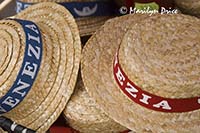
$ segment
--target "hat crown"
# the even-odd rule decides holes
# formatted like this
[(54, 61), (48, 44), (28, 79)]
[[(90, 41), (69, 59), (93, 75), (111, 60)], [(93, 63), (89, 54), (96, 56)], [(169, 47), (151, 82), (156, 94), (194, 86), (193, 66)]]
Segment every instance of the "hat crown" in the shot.
[[(52, 123), (57, 119), (70, 97), (73, 91), (78, 71), (80, 59), (81, 48), (81, 44), (78, 29), (74, 19), (70, 13), (64, 7), (54, 3), (48, 2), (36, 4), (14, 16), (15, 21), (11, 20), (0, 20), (0, 41), (5, 40), (7, 48), (5, 65), (0, 66), (0, 101), (3, 101), (0, 107), (0, 112), (7, 112), (3, 115), (19, 124), (38, 131), (35, 132), (46, 132)], [(16, 98), (10, 97), (4, 100), (6, 94), (10, 95), (9, 91), (16, 82), (18, 87), (14, 87), (15, 91), (11, 91), (12, 97), (15, 93)], [(8, 112), (4, 111), (8, 106), (13, 108)], [(29, 84), (33, 77), (35, 79), (33, 84)], [(21, 102), (18, 100), (20, 96), (23, 97)], [(31, 87), (29, 92), (25, 92), (29, 87)], [(35, 71), (37, 67), (38, 73), (36, 76)], [(19, 75), (24, 77), (18, 80)], [(14, 106), (15, 103), (19, 103), (17, 106)], [(37, 61), (41, 61), (39, 66)], [(24, 93), (28, 94), (25, 97)]]
[(131, 81), (144, 90), (150, 93), (160, 96), (168, 98), (188, 98), (193, 97), (200, 96), (200, 78), (199, 74), (200, 70), (200, 30), (199, 26), (200, 22), (199, 20), (193, 17), (186, 16), (180, 15), (158, 15), (144, 20), (137, 24), (132, 26), (132, 27), (125, 35), (120, 46), (119, 53), (119, 61), (122, 68)]
[(16, 78), (17, 73), (20, 69), (22, 62), (23, 58), (22, 57), (24, 53), (25, 45), (24, 33), (22, 27), (16, 22), (12, 20), (1, 20), (0, 25), (1, 32), (0, 33), (1, 34), (0, 39), (1, 46), (0, 47), (0, 58), (1, 56), (0, 63), (0, 82), (1, 80), (0, 89), (0, 97), (3, 97), (9, 90), (13, 83), (9, 82), (10, 80), (14, 81)]
[(1, 45), (0, 46), (0, 58), (1, 56), (0, 61), (0, 65), (1, 67), (4, 63), (6, 58), (5, 54), (6, 56), (7, 48), (6, 42), (2, 37), (0, 40)]
[(0, 22), (1, 27), (0, 28), (3, 34), (1, 39), (6, 41), (5, 47), (7, 47), (7, 51), (6, 51), (4, 56), (6, 57), (4, 63), (1, 67), (2, 70), (0, 78), (1, 83), (0, 90), (1, 94), (0, 105), (1, 110), (0, 111), (1, 114), (6, 113), (10, 111), (23, 101), (26, 96), (31, 89), (38, 74), (40, 68), (42, 57), (43, 49), (41, 36), (40, 31), (36, 24), (32, 22), (27, 20), (14, 19), (12, 20), (4, 20)]

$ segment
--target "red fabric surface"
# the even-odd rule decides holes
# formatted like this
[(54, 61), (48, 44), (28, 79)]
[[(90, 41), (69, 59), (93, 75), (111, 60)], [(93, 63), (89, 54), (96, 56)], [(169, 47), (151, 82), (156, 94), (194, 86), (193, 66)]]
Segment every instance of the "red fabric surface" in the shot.
[(79, 133), (77, 131), (69, 127), (56, 126), (52, 126), (49, 131), (51, 132), (49, 133)]
[(55, 121), (57, 122), (53, 122), (55, 123), (50, 127), (49, 132), (50, 133), (79, 133), (79, 132), (68, 126), (66, 121), (62, 115)]
[[(80, 133), (74, 129), (70, 127), (66, 124), (66, 121), (62, 115), (56, 120), (56, 121), (50, 128), (48, 133)], [(131, 130), (125, 130), (127, 131), (123, 131), (120, 133), (127, 133)]]

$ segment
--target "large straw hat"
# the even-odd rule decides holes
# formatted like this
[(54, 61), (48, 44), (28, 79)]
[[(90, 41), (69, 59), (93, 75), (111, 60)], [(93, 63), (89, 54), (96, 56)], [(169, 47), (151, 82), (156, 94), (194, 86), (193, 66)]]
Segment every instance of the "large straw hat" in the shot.
[(182, 12), (190, 14), (195, 15), (200, 15), (200, 1), (198, 0), (175, 0), (176, 5), (182, 10), (180, 11), (184, 11)]
[[(54, 3), (47, 2), (45, 3), (37, 4), (23, 11), (13, 18), (21, 20), (1, 20), (0, 23), (0, 57), (1, 55), (0, 64), (0, 91), (1, 111), (7, 107), (14, 107), (12, 108), (6, 108), (9, 112), (2, 114), (6, 117), (21, 125), (37, 131), (38, 132), (45, 132), (61, 113), (63, 110), (73, 91), (75, 84), (79, 67), (81, 49), (80, 38), (77, 26), (72, 16), (64, 7)], [(6, 102), (1, 100), (8, 98)], [(19, 102), (17, 106), (12, 104)], [(40, 39), (39, 30), (41, 34), (41, 38)], [(36, 25), (39, 27), (37, 30)], [(20, 102), (19, 99), (23, 100)]]
[(81, 79), (79, 79), (78, 83), (77, 81), (76, 89), (70, 100), (67, 105), (65, 110), (64, 111), (64, 115), (66, 119), (68, 124), (75, 129), (81, 132), (86, 133), (102, 133), (121, 132), (126, 130), (128, 129), (124, 127), (114, 121), (107, 116), (98, 106), (94, 100), (90, 97), (89, 96), (85, 89)]
[[(81, 36), (85, 36), (93, 34), (99, 27), (103, 25), (105, 21), (112, 17), (113, 17), (114, 13), (113, 11), (114, 9), (114, 3), (111, 3), (111, 0), (45, 0), (50, 2), (55, 2), (60, 3), (60, 4), (65, 6), (72, 14), (75, 18), (79, 28), (80, 34)], [(26, 7), (35, 3), (41, 2), (45, 1), (43, 0), (16, 0), (18, 5), (19, 11), (25, 7)], [(78, 13), (84, 12), (89, 13), (89, 11), (95, 9), (97, 11), (90, 15), (90, 14), (82, 16)]]
[(83, 50), (82, 63), (82, 71), (83, 82), (90, 96), (92, 96), (100, 106), (111, 118), (130, 129), (137, 132), (171, 132), (198, 133), (200, 130), (200, 75), (200, 43), (200, 20), (194, 17), (179, 14), (169, 15), (161, 15), (157, 15), (144, 19), (144, 16), (130, 15), (114, 19), (105, 24), (88, 42)]

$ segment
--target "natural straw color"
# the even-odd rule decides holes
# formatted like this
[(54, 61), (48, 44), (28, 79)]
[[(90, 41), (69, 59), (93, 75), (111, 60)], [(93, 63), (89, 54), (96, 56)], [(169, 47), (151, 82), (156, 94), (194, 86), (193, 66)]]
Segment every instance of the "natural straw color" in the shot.
[(200, 15), (200, 1), (198, 0), (175, 0), (176, 5), (182, 10), (180, 11), (184, 11), (182, 12), (190, 14), (195, 15)]
[[(80, 56), (81, 52), (81, 48), (80, 39), (77, 26), (74, 19), (68, 11), (63, 7), (57, 4), (48, 2), (50, 3), (43, 3), (37, 4), (25, 10), (18, 14), (15, 18), (30, 20), (36, 23), (41, 31), (42, 35), (43, 47), (43, 53), (42, 60), (39, 72), (37, 77), (31, 89), (28, 94), (22, 102), (15, 108), (9, 112), (4, 115), (9, 118), (15, 122), (19, 124), (37, 131), (38, 132), (45, 132), (50, 126), (58, 117), (63, 110), (73, 91), (75, 84), (79, 67)], [(0, 65), (0, 82), (0, 98), (8, 91), (15, 80), (17, 74), (21, 66), (24, 55), (25, 41), (25, 34), (20, 24), (15, 21), (11, 20), (2, 20), (0, 23), (0, 35), (1, 33), (0, 42), (0, 58), (1, 56)]]
[[(100, 28), (100, 26), (102, 26), (105, 22), (107, 20), (113, 16), (90, 16), (88, 17), (76, 18), (76, 21), (78, 25), (80, 34), (81, 36), (85, 36), (93, 34), (96, 30)], [(86, 2), (103, 1), (101, 0), (21, 0), (19, 1), (30, 3), (35, 3), (47, 1), (50, 2), (58, 2), (56, 3), (63, 2)], [(108, 0), (102, 0), (105, 1), (110, 1)]]
[(107, 116), (99, 107), (94, 100), (94, 99), (91, 98), (86, 91), (82, 82), (80, 78), (78, 82), (77, 81), (76, 89), (70, 100), (67, 105), (65, 110), (64, 111), (64, 115), (68, 124), (73, 128), (83, 133), (106, 133), (121, 132), (126, 130), (128, 129), (124, 127), (114, 121)]
[(108, 115), (116, 121), (132, 130), (141, 133), (148, 132), (156, 133), (160, 132), (195, 133), (199, 133), (200, 129), (200, 110), (183, 113), (167, 113), (150, 110), (133, 102), (121, 91), (114, 78), (113, 73), (113, 62), (114, 56), (119, 45), (120, 45), (119, 56), (119, 61), (125, 72), (132, 81), (143, 89), (156, 95), (171, 98), (186, 98), (200, 96), (200, 66), (200, 43), (200, 20), (194, 17), (179, 14), (169, 15), (158, 15), (143, 19), (135, 15), (130, 15), (118, 18), (115, 19), (105, 24), (87, 43), (83, 51), (82, 60), (82, 71), (83, 82), (88, 92)]

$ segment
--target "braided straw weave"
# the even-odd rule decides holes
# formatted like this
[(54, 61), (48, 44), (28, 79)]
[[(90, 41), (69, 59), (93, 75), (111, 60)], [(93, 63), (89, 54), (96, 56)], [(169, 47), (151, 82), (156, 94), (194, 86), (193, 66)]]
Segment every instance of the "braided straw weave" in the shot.
[[(39, 72), (37, 77), (31, 89), (28, 94), (20, 104), (9, 112), (4, 115), (19, 124), (37, 131), (38, 132), (45, 132), (61, 113), (65, 106), (73, 91), (75, 84), (79, 67), (81, 48), (80, 39), (77, 26), (74, 19), (68, 11), (63, 7), (57, 4), (48, 2), (49, 3), (45, 3), (37, 4), (25, 10), (18, 14), (15, 18), (24, 19), (32, 21), (36, 23), (41, 31), (42, 35), (43, 47), (43, 55), (41, 64)], [(22, 63), (25, 46), (25, 34), (20, 24), (15, 21), (11, 20), (2, 20), (0, 23), (0, 35), (1, 33), (0, 42), (0, 58), (0, 74), (1, 72), (0, 81), (0, 97), (5, 95), (15, 80), (17, 74), (20, 68)]]
[(116, 121), (132, 130), (141, 133), (148, 132), (156, 133), (160, 132), (195, 133), (199, 133), (200, 129), (200, 110), (198, 110), (182, 113), (167, 113), (150, 110), (133, 102), (121, 91), (114, 78), (113, 73), (113, 62), (114, 56), (119, 45), (120, 45), (119, 54), (119, 61), (123, 69), (131, 81), (132, 81), (144, 90), (156, 95), (169, 98), (188, 98), (198, 96), (200, 96), (200, 30), (200, 20), (194, 17), (179, 14), (173, 15), (158, 15), (143, 19), (135, 14), (117, 18), (104, 25), (87, 43), (83, 51), (81, 72), (82, 72), (83, 81), (90, 96), (94, 98), (102, 109), (112, 118)]
[(79, 79), (78, 83), (77, 81), (76, 89), (70, 100), (67, 105), (65, 110), (64, 111), (64, 115), (68, 124), (75, 129), (81, 132), (86, 133), (100, 133), (105, 132), (103, 133), (119, 132), (127, 130), (126, 128), (115, 122), (111, 119), (101, 110), (99, 108), (95, 101), (91, 98), (89, 96), (85, 89), (81, 79)]
[(194, 15), (198, 15), (199, 17), (200, 13), (200, 1), (198, 0), (175, 0), (176, 5), (182, 10), (180, 11), (184, 11), (182, 12)]
[[(76, 21), (79, 28), (80, 36), (85, 36), (93, 34), (96, 30), (100, 28), (100, 26), (102, 26), (105, 22), (107, 20), (113, 16), (91, 16), (93, 17), (88, 17), (76, 18)], [(61, 3), (62, 2), (85, 2), (102, 1), (100, 0), (20, 0), (20, 1), (29, 3), (33, 3), (44, 2), (44, 1)], [(110, 1), (108, 0), (103, 0), (106, 1)]]

